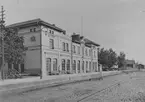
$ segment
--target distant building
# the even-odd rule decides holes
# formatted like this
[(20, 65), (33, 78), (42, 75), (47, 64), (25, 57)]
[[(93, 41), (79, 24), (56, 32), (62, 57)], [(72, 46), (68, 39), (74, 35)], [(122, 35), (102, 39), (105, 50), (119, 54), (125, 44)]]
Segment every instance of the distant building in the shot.
[(140, 69), (144, 69), (145, 67), (143, 64), (138, 64), (138, 68)]
[(66, 74), (70, 73), (74, 74), (81, 73), (85, 73), (98, 71), (98, 49), (99, 45), (92, 41), (86, 38), (76, 34), (70, 36), (66, 34), (66, 31), (54, 25), (48, 23), (40, 19), (33, 19), (35, 20), (31, 20), (23, 22), (10, 25), (7, 27), (17, 28), (19, 36), (23, 36), (24, 38), (24, 46), (28, 48), (24, 55), (24, 64), (19, 65), (17, 64), (7, 64), (8, 68), (14, 68), (20, 72), (22, 73), (25, 72), (29, 73), (40, 74), (42, 73), (43, 78), (44, 77), (56, 74)]
[(135, 68), (136, 65), (134, 60), (125, 60), (125, 64), (126, 68)]

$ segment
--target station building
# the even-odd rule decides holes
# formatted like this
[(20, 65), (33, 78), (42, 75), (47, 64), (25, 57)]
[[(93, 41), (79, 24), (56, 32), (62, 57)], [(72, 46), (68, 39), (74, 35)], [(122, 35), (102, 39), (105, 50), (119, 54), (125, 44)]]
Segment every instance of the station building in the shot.
[(66, 33), (66, 31), (60, 28), (53, 24), (48, 23), (40, 19), (33, 19), (35, 20), (31, 20), (23, 22), (17, 23), (8, 26), (6, 27), (13, 28), (17, 28), (19, 36), (23, 36), (24, 38), (24, 45), (27, 49), (24, 53), (24, 63), (22, 64), (6, 64), (7, 68), (14, 68), (21, 73), (29, 73), (38, 74), (42, 76), (42, 78), (45, 77), (52, 75), (69, 74), (90, 73), (99, 71), (98, 66), (98, 48), (100, 45), (78, 34), (72, 34), (71, 36)]

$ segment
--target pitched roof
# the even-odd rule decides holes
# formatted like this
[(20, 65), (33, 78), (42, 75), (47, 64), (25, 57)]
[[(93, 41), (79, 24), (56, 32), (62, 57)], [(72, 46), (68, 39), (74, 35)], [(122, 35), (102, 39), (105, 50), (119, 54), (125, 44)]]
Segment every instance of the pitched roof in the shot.
[(126, 64), (135, 64), (135, 61), (133, 60), (125, 60)]
[(100, 46), (100, 45), (88, 39), (83, 37), (83, 36), (78, 35), (80, 34), (73, 34), (72, 37), (72, 41), (76, 43), (79, 43), (80, 44), (82, 39), (84, 39), (85, 45), (89, 47), (91, 46), (91, 44), (96, 46)]
[(84, 40), (86, 44), (92, 44), (96, 46), (100, 46), (100, 45), (86, 38)]
[(53, 24), (48, 23), (44, 21), (39, 18), (37, 19), (35, 19), (26, 21), (13, 24), (7, 26), (8, 28), (15, 27), (21, 28), (30, 26), (38, 24), (46, 26), (59, 32), (63, 32), (65, 34), (66, 31), (58, 27)]

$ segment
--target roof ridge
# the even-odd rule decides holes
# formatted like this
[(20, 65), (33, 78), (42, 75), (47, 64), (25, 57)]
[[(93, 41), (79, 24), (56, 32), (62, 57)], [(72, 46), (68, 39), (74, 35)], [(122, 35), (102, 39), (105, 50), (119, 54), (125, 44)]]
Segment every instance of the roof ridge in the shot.
[(32, 21), (30, 22), (34, 21), (38, 21), (36, 20), (40, 21), (44, 21), (39, 18), (35, 18), (37, 19), (33, 19), (24, 21), (19, 21), (21, 22), (11, 24), (6, 27), (8, 27), (20, 24), (28, 22)]

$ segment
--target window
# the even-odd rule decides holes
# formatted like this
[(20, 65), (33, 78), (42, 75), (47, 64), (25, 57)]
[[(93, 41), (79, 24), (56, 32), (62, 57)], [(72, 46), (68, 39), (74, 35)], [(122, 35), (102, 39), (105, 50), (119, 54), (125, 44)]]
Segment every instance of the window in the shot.
[[(12, 64), (8, 63), (8, 69), (12, 69)], [(1, 63), (0, 65), (1, 67)]]
[(54, 34), (54, 31), (52, 31), (51, 34)]
[(65, 51), (65, 43), (63, 41), (62, 45), (63, 47), (63, 51)]
[(80, 73), (80, 61), (78, 59), (78, 73)]
[(52, 39), (50, 39), (50, 48), (53, 49), (54, 49), (54, 40)]
[(50, 35), (51, 34), (51, 30), (49, 30)]
[(89, 62), (89, 71), (91, 71), (91, 62)]
[(75, 49), (75, 45), (73, 45), (73, 53), (76, 53)]
[(89, 49), (89, 56), (91, 56), (91, 49)]
[(82, 55), (84, 55), (84, 46), (82, 49)]
[(94, 57), (96, 57), (96, 52), (94, 50)]
[(95, 62), (93, 62), (93, 71), (95, 71)]
[(62, 71), (65, 71), (65, 59), (62, 59)]
[(66, 45), (66, 51), (69, 52), (69, 46), (67, 42)]
[(75, 74), (76, 72), (76, 62), (77, 61), (73, 60), (73, 70)]
[(84, 60), (82, 63), (82, 70), (84, 73)]
[(47, 31), (45, 31), (45, 35), (47, 35)]
[(32, 32), (32, 29), (30, 29), (30, 32)]
[(67, 71), (70, 71), (70, 60), (67, 60)]
[(97, 72), (97, 62), (95, 62), (95, 69)]
[(19, 71), (19, 67), (18, 64), (14, 64), (14, 68), (18, 71)]
[(57, 59), (55, 57), (53, 60), (53, 71), (57, 71)]
[(33, 31), (36, 32), (36, 28), (33, 28)]
[(78, 45), (78, 54), (80, 54), (80, 47)]
[(46, 67), (47, 75), (50, 75), (51, 69), (51, 58), (47, 58), (46, 61)]
[(88, 56), (88, 52), (86, 47), (85, 52), (86, 56)]
[(36, 32), (36, 28), (32, 28), (34, 29), (30, 29), (30, 32)]
[(86, 71), (88, 71), (88, 61), (86, 61)]

